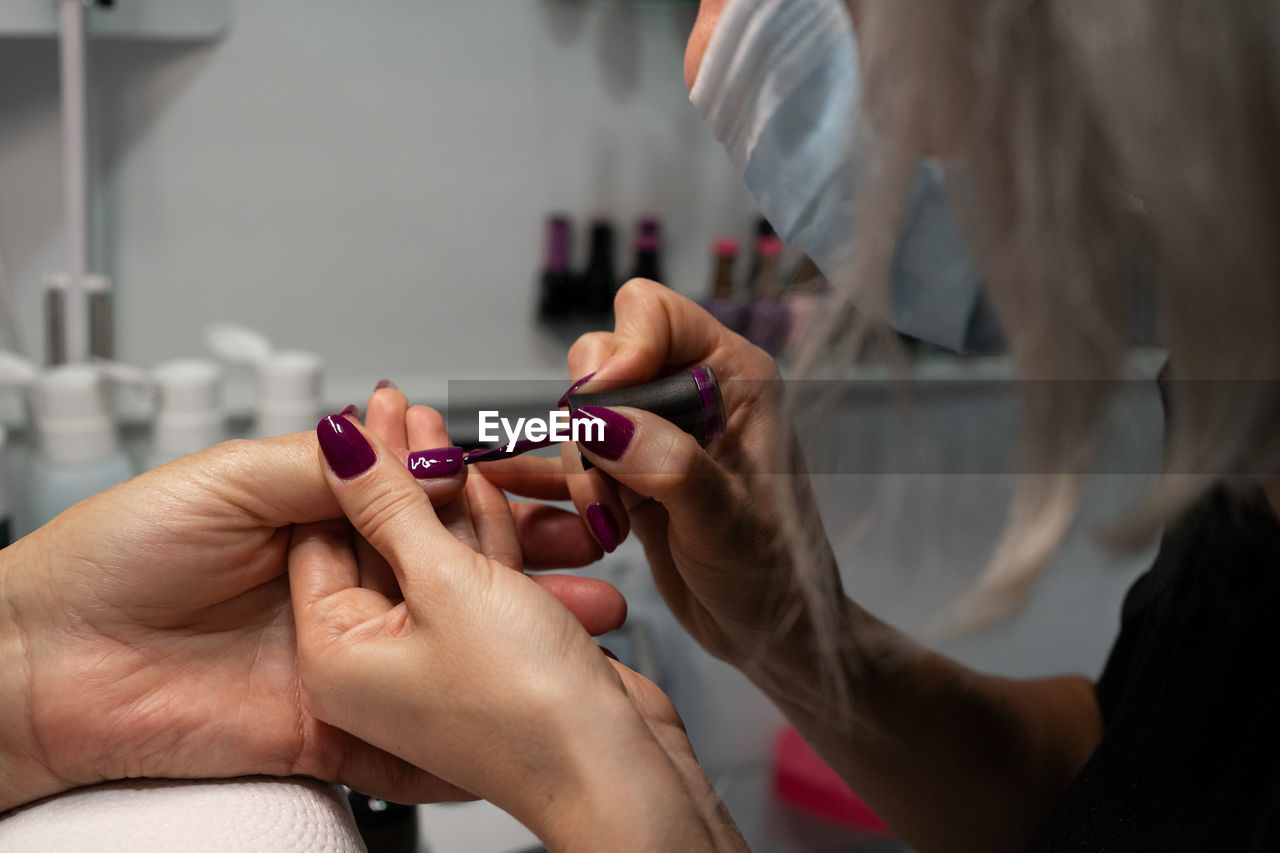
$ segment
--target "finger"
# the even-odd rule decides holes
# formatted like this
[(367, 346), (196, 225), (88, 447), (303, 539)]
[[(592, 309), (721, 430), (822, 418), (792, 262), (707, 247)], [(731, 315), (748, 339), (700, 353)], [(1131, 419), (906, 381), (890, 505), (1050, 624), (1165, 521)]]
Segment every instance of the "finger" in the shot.
[(628, 519), (615, 485), (604, 472), (597, 470), (583, 471), (579, 450), (575, 444), (566, 443), (561, 446), (561, 461), (566, 472), (571, 472), (567, 479), (572, 499), (585, 525), (606, 553), (612, 553), (625, 538), (630, 528)]
[(496, 462), (480, 463), (474, 466), (479, 471), (494, 485), (509, 493), (537, 500), (554, 501), (570, 501), (570, 493), (560, 459), (526, 455)]
[(383, 379), (378, 383), (369, 400), (364, 421), (365, 425), (389, 447), (393, 450), (407, 454), (409, 446), (405, 420), (405, 414), (408, 407), (407, 399), (390, 380)]
[[(369, 400), (364, 423), (371, 432), (376, 435), (400, 458), (407, 458), (408, 446), (405, 425), (405, 414), (407, 407), (407, 398), (388, 380), (380, 380)], [(362, 537), (356, 536), (354, 546), (357, 564), (360, 568), (360, 587), (374, 590), (390, 598), (402, 597), (392, 569), (376, 550)]]
[(474, 564), (475, 554), (445, 529), (426, 495), (410, 473), (379, 439), (346, 418), (331, 415), (318, 423), (317, 432), (325, 478), (341, 509), (356, 529), (392, 566), (408, 603), (413, 604), (414, 586), (427, 587), (442, 576), (456, 577), (456, 567)]
[(378, 749), (348, 734), (319, 723), (334, 732), (334, 737), (343, 739), (341, 762), (334, 777), (336, 781), (362, 793), (394, 802), (409, 804), (443, 802), (465, 802), (477, 799), (472, 794), (391, 754)]
[(627, 607), (625, 599), (617, 589), (605, 581), (596, 579), (561, 575), (531, 575), (532, 579), (558, 599), (575, 617), (592, 636), (598, 636), (621, 627), (625, 623)]
[(591, 564), (602, 558), (602, 549), (578, 515), (559, 508), (537, 503), (520, 503), (510, 504), (525, 569), (554, 568), (575, 568)]
[(466, 489), (466, 498), (480, 553), (499, 563), (520, 572), (524, 566), (524, 558), (511, 507), (504, 493), (478, 473), (468, 478)]
[(593, 383), (596, 372), (613, 356), (616, 346), (614, 333), (596, 331), (581, 335), (570, 348), (567, 361), (571, 375), (577, 377), (564, 396), (574, 392), (595, 390)]
[(693, 437), (657, 415), (633, 408), (621, 407), (607, 409), (589, 407), (581, 410), (580, 417), (597, 417), (605, 421), (602, 440), (582, 441), (577, 443), (599, 470), (640, 495), (655, 500), (665, 508), (673, 520), (689, 531), (723, 529), (726, 509), (738, 505), (747, 498), (742, 486), (719, 466)]
[(407, 446), (410, 450), (407, 461), (409, 468), (435, 506), (443, 506), (462, 494), (467, 475), (466, 467), (462, 462), (462, 450), (451, 445), (444, 420), (438, 412), (427, 406), (411, 406), (404, 414)]
[(437, 507), (440, 520), (458, 539), (474, 549), (479, 549), (479, 541), (472, 521), (466, 483), (468, 477), (460, 448), (451, 446), (443, 418), (436, 410), (423, 406), (413, 406), (406, 415), (406, 425), (412, 450), (409, 459), (409, 468)]
[(624, 381), (630, 383), (646, 381), (659, 375), (668, 367), (710, 362), (728, 379), (736, 376), (735, 363), (745, 357), (758, 358), (758, 350), (722, 325), (696, 303), (670, 289), (644, 279), (633, 279), (621, 287), (615, 297), (615, 330), (606, 346), (589, 345), (583, 348), (595, 363), (571, 358), (570, 369), (576, 373), (589, 369), (595, 371), (593, 382)]
[(353, 535), (354, 541), (353, 545), (359, 574), (359, 584), (362, 588), (376, 592), (391, 600), (403, 599), (403, 594), (400, 589), (393, 569), (383, 556), (361, 536)]
[(327, 597), (359, 585), (359, 570), (351, 549), (351, 529), (345, 520), (331, 521), (297, 525), (292, 528), (289, 545), (290, 588), (295, 608)]
[(348, 734), (319, 722), (329, 730), (336, 739), (341, 739), (340, 765), (334, 777), (336, 781), (362, 793), (394, 802), (407, 804), (445, 802), (465, 802), (477, 799), (472, 794), (391, 754), (378, 749)]
[(125, 484), (125, 489), (138, 489), (145, 493), (155, 488), (177, 501), (186, 503), (197, 513), (203, 504), (223, 514), (229, 506), (243, 513), (246, 527), (283, 527), (289, 524), (339, 518), (342, 513), (326, 482), (322, 468), (316, 465), (316, 433), (309, 431), (252, 441), (236, 440), (225, 442), (144, 474)]
[(325, 638), (339, 635), (352, 627), (384, 614), (393, 606), (384, 594), (358, 587), (359, 572), (351, 544), (351, 531), (346, 521), (294, 526), (292, 530), (286, 564), (290, 575), (290, 591), (300, 643), (305, 646), (323, 642)]

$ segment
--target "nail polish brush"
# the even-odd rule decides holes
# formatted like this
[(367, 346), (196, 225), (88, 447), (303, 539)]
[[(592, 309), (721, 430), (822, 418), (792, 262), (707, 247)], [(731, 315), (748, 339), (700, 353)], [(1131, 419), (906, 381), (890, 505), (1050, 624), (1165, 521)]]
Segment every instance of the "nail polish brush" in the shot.
[[(570, 393), (567, 397), (567, 405), (571, 413), (585, 406), (617, 407), (622, 406), (642, 409), (664, 418), (701, 442), (723, 435), (725, 428), (725, 414), (723, 401), (714, 369), (704, 364), (659, 380), (640, 385), (589, 393)], [(540, 441), (520, 440), (509, 451), (505, 447), (471, 450), (464, 457), (464, 463), (469, 464), (502, 460), (558, 443), (549, 438)], [(584, 457), (585, 467), (593, 467)]]

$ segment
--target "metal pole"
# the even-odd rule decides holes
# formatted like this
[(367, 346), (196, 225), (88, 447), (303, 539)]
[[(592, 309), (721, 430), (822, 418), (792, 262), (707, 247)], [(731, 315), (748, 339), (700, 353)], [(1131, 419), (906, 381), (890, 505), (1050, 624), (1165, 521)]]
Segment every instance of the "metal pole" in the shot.
[(82, 0), (60, 0), (60, 52), (64, 198), (68, 255), (68, 279), (64, 302), (65, 356), (69, 363), (85, 362), (89, 356), (89, 316), (85, 277), (89, 270), (86, 62), (85, 9)]

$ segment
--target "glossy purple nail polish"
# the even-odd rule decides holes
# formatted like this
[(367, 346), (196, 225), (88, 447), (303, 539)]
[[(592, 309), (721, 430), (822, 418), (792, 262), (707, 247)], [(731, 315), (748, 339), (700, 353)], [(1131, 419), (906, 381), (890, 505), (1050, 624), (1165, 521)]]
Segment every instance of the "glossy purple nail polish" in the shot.
[(340, 416), (353, 416), (359, 417), (359, 410), (357, 406), (353, 404), (347, 404), (339, 413)]
[(324, 418), (317, 424), (317, 437), (323, 453), (332, 471), (341, 479), (351, 479), (367, 471), (376, 462), (376, 453), (368, 441), (353, 424), (340, 415), (332, 415)]
[(586, 518), (591, 529), (597, 540), (606, 553), (611, 553), (617, 548), (620, 541), (620, 530), (614, 515), (606, 506), (598, 502), (591, 502), (586, 509)]
[(388, 388), (395, 390), (399, 390), (393, 381), (386, 379), (380, 379), (375, 386), (375, 391), (376, 391)]
[(595, 376), (595, 372), (593, 372), (575, 381), (559, 399), (557, 402), (557, 408), (566, 406), (569, 395), (576, 392)]
[(416, 479), (437, 479), (453, 476), (463, 468), (464, 452), (461, 447), (447, 447), (414, 452), (408, 455), (407, 466)]
[[(635, 425), (626, 417), (609, 409), (597, 406), (584, 406), (572, 412), (572, 420), (583, 436), (590, 436), (590, 440), (581, 440), (579, 443), (588, 450), (608, 460), (617, 460), (623, 455), (635, 433)], [(592, 424), (593, 420), (604, 421), (603, 437), (600, 437), (600, 429)]]

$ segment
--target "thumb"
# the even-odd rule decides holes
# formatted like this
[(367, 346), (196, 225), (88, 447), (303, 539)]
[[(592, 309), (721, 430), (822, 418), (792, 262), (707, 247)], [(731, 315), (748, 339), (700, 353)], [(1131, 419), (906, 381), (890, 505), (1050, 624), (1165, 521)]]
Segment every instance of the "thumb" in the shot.
[[(736, 481), (716, 463), (694, 437), (657, 415), (636, 408), (584, 406), (574, 411), (575, 427), (583, 438), (577, 443), (598, 469), (639, 494), (661, 503), (669, 512), (674, 522), (717, 529), (723, 524), (724, 510), (745, 496)], [(603, 429), (591, 429), (592, 420), (603, 423)]]
[(352, 419), (341, 415), (331, 415), (321, 420), (316, 429), (328, 485), (341, 509), (361, 536), (389, 562), (407, 599), (442, 567), (453, 565), (474, 553), (452, 535), (437, 517), (430, 500), (407, 469), (383, 442)]

